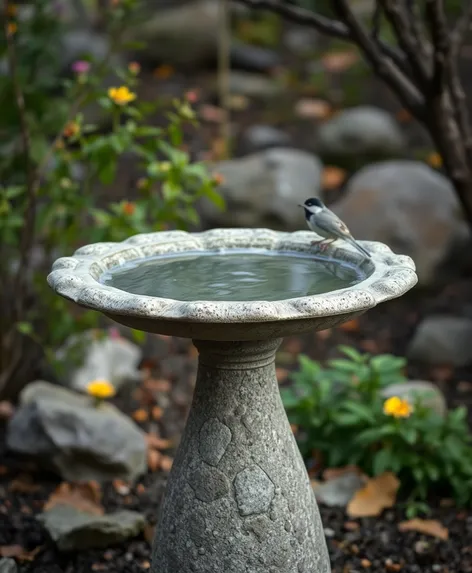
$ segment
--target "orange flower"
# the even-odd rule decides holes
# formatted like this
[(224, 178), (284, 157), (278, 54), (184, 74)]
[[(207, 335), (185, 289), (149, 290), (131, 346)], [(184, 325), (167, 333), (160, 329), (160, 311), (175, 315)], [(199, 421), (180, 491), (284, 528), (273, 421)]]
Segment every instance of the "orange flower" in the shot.
[(122, 205), (122, 209), (124, 214), (129, 216), (133, 215), (136, 209), (136, 207), (134, 203), (127, 201), (125, 201)]
[(9, 22), (7, 26), (7, 32), (8, 36), (12, 36), (16, 33), (17, 29), (17, 24), (13, 22)]
[(393, 396), (384, 402), (383, 411), (385, 415), (392, 416), (396, 418), (406, 418), (410, 416), (413, 410), (412, 407), (408, 401), (397, 396)]
[(76, 122), (74, 121), (70, 121), (65, 127), (63, 131), (63, 136), (66, 138), (70, 138), (79, 134), (80, 130), (80, 125)]
[(123, 86), (119, 87), (113, 87), (109, 88), (108, 93), (109, 98), (116, 104), (122, 106), (127, 104), (136, 99), (136, 94), (130, 91), (127, 86)]
[(222, 185), (224, 182), (225, 184), (225, 176), (220, 173), (216, 173), (214, 174), (213, 175), (213, 181), (218, 185)]
[(134, 61), (128, 64), (128, 69), (133, 75), (137, 75), (140, 73), (141, 67), (139, 63)]
[(435, 168), (439, 168), (441, 167), (443, 163), (441, 155), (436, 152), (432, 152), (427, 158), (427, 162), (431, 167)]

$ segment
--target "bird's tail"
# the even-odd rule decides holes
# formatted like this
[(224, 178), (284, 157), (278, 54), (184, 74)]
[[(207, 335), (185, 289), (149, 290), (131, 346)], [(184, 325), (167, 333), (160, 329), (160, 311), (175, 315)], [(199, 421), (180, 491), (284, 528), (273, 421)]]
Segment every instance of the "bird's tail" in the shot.
[(352, 238), (350, 238), (349, 242), (354, 246), (363, 254), (368, 258), (372, 258), (372, 255), (362, 246), (354, 239)]

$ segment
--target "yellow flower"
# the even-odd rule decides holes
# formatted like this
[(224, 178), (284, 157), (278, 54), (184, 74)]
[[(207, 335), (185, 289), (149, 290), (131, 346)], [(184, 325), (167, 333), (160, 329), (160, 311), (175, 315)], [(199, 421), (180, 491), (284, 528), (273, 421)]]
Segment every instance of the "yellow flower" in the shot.
[(130, 91), (127, 86), (122, 86), (120, 87), (113, 87), (108, 89), (108, 95), (111, 100), (118, 105), (125, 105), (136, 99), (136, 94)]
[(112, 384), (108, 381), (104, 379), (97, 379), (90, 382), (87, 386), (87, 393), (91, 396), (97, 399), (101, 400), (115, 396), (115, 389)]
[(438, 168), (442, 167), (443, 163), (443, 161), (441, 155), (436, 152), (432, 152), (434, 153), (429, 154), (427, 158), (427, 162), (430, 166), (434, 168)]
[(408, 401), (397, 396), (393, 396), (384, 402), (383, 411), (385, 415), (392, 416), (396, 418), (405, 418), (409, 417), (413, 410), (412, 406)]

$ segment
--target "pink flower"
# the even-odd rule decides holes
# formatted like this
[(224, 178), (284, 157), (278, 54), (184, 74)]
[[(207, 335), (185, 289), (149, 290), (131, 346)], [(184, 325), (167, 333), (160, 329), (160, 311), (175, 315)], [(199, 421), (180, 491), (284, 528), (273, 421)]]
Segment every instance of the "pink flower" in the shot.
[(90, 69), (90, 63), (86, 61), (82, 60), (77, 60), (79, 61), (75, 61), (72, 65), (72, 69), (75, 73), (79, 74), (83, 74), (87, 73)]

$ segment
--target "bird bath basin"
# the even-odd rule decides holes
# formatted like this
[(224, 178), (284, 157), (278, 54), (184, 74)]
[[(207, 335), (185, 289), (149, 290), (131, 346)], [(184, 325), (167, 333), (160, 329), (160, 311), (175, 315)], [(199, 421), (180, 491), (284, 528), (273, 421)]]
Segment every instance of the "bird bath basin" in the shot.
[(323, 530), (309, 480), (280, 399), (274, 365), (275, 353), (283, 336), (336, 326), (387, 300), (400, 296), (416, 284), (415, 266), (409, 257), (396, 255), (382, 243), (367, 243), (373, 259), (366, 259), (354, 249), (337, 240), (322, 256), (312, 244), (312, 232), (282, 233), (261, 229), (219, 229), (195, 234), (176, 231), (138, 235), (120, 243), (101, 243), (80, 248), (73, 256), (57, 260), (47, 281), (57, 293), (87, 308), (95, 309), (127, 326), (149, 332), (191, 338), (199, 352), (198, 373), (192, 406), (171, 473), (157, 524), (152, 563), (152, 573), (328, 573), (330, 568)]

